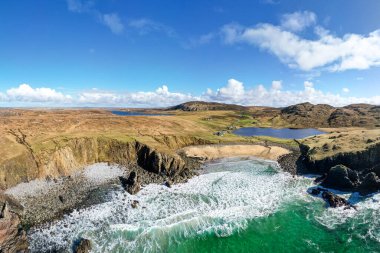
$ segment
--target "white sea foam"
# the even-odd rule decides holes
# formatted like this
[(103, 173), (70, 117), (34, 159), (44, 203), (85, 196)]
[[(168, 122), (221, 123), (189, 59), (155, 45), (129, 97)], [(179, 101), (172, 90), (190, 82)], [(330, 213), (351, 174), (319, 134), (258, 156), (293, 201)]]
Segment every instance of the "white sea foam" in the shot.
[[(299, 177), (294, 178), (289, 174), (276, 171), (275, 165), (264, 161), (236, 160), (231, 164), (226, 162), (211, 165), (206, 169), (206, 173), (189, 180), (188, 183), (175, 185), (171, 188), (153, 184), (147, 186), (135, 196), (130, 195), (121, 189), (113, 192), (109, 202), (97, 205), (80, 211), (76, 211), (62, 219), (44, 228), (31, 230), (29, 236), (32, 252), (41, 252), (41, 248), (47, 251), (54, 248), (69, 252), (72, 242), (79, 237), (89, 238), (94, 244), (93, 252), (118, 252), (123, 249), (132, 252), (162, 252), (170, 244), (178, 243), (181, 239), (209, 233), (222, 237), (227, 236), (246, 227), (248, 220), (268, 215), (279, 209), (283, 204), (299, 199), (309, 198), (304, 190), (311, 184), (311, 180)], [(139, 200), (139, 208), (132, 208), (130, 204), (132, 200)]]
[(341, 208), (327, 209), (316, 215), (315, 219), (322, 225), (330, 229), (344, 228), (347, 230), (352, 231), (352, 235), (365, 240), (372, 240), (380, 242), (380, 193), (376, 194), (367, 198), (359, 197), (357, 193), (355, 193), (350, 197), (347, 193), (345, 197), (349, 197), (355, 204), (358, 210)]

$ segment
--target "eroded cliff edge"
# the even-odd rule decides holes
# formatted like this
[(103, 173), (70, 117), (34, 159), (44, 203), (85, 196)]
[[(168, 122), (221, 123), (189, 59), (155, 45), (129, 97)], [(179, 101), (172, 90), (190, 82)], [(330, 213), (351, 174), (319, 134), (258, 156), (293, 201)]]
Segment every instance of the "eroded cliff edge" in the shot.
[(106, 162), (124, 165), (136, 164), (147, 171), (172, 177), (179, 175), (187, 170), (191, 167), (189, 160), (173, 151), (188, 145), (196, 145), (209, 144), (210, 142), (197, 138), (172, 136), (163, 136), (161, 137), (156, 137), (156, 141), (164, 143), (167, 148), (166, 150), (160, 150), (136, 140), (129, 140), (123, 141), (106, 137), (85, 137), (65, 139), (54, 139), (49, 141), (43, 149), (31, 153), (27, 148), (19, 155), (3, 162), (0, 166), (0, 188), (6, 189), (22, 182), (26, 182), (34, 179), (41, 178), (67, 176), (82, 168), (87, 165), (100, 162)]
[(301, 155), (299, 161), (299, 172), (304, 173), (314, 173), (322, 175), (316, 181), (326, 187), (344, 191), (356, 191), (363, 195), (365, 195), (380, 191), (380, 132), (377, 128), (373, 130), (357, 130), (345, 132), (338, 131), (325, 135), (309, 138), (300, 143)]

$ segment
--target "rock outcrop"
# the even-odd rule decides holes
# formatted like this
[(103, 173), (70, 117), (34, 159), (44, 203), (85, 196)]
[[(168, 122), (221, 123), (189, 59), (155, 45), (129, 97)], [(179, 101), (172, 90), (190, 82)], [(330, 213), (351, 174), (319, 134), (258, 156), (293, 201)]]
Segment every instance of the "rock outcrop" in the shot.
[(89, 253), (92, 248), (91, 241), (87, 239), (81, 238), (78, 243), (78, 244), (74, 246), (74, 253)]
[(359, 182), (359, 178), (358, 173), (343, 165), (337, 165), (333, 167), (332, 167), (327, 174), (326, 178), (323, 180), (322, 185), (326, 187), (344, 191), (347, 190), (353, 190), (358, 186)]
[(344, 207), (357, 209), (356, 208), (356, 207), (350, 204), (346, 199), (335, 194), (325, 189), (318, 187), (310, 190), (310, 194), (315, 195), (313, 196), (318, 196), (325, 200), (329, 207), (335, 208), (344, 206)]
[(132, 171), (127, 179), (123, 177), (119, 177), (119, 179), (123, 188), (129, 193), (133, 195), (140, 191), (141, 187), (139, 179), (135, 171)]
[(0, 252), (21, 252), (28, 252), (28, 245), (25, 230), (22, 228), (20, 216), (23, 210), (22, 206), (13, 199), (1, 193), (0, 194)]
[(373, 172), (369, 172), (371, 173), (366, 174), (363, 179), (359, 187), (358, 188), (358, 192), (362, 195), (367, 195), (376, 192), (380, 190), (380, 180), (378, 176)]

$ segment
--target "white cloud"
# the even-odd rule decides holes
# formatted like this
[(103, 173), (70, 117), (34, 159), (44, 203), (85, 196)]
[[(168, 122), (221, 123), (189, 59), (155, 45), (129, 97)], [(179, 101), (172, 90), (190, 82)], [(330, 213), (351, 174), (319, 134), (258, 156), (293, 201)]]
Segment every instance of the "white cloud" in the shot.
[(192, 100), (199, 100), (199, 97), (195, 97), (190, 94), (178, 93), (174, 92), (170, 92), (168, 87), (164, 85), (152, 92), (150, 91), (145, 92), (145, 91), (126, 93), (103, 92), (95, 89), (91, 91), (81, 93), (79, 97), (79, 103), (82, 104), (103, 105), (134, 106), (140, 107), (141, 106), (160, 106), (158, 107), (173, 105)]
[(73, 12), (78, 12), (78, 13), (82, 12), (87, 9), (85, 4), (84, 4), (79, 0), (67, 0), (68, 9)]
[(0, 92), (0, 102), (4, 102), (8, 100), (7, 99), (6, 95)]
[(106, 26), (109, 27), (112, 32), (116, 34), (120, 34), (123, 32), (124, 28), (124, 27), (118, 15), (114, 13), (110, 13), (112, 14), (104, 14), (102, 18), (103, 21)]
[(244, 27), (238, 24), (234, 23), (222, 27), (221, 32), (222, 39), (227, 44), (245, 43), (256, 46), (269, 52), (277, 57), (291, 68), (297, 68), (306, 71), (310, 71), (316, 69), (326, 69), (330, 71), (343, 71), (351, 69), (366, 69), (380, 65), (380, 30), (375, 30), (367, 35), (353, 34), (346, 34), (340, 37), (331, 34), (325, 29), (321, 27), (316, 27), (315, 32), (319, 38), (313, 40), (303, 38), (296, 34), (281, 27), (270, 24), (261, 24), (251, 27)]
[[(282, 90), (282, 82), (273, 80), (271, 89), (266, 89), (263, 85), (259, 85), (251, 89), (246, 89), (242, 83), (234, 79), (230, 79), (226, 86), (221, 88), (214, 93), (210, 88), (200, 99), (205, 100), (227, 103), (235, 103), (243, 105), (249, 105), (272, 106), (280, 107), (305, 102), (310, 102), (316, 104), (322, 103), (337, 106), (342, 106), (354, 103), (359, 103), (380, 104), (380, 96), (369, 97), (365, 98), (355, 97), (344, 97), (337, 94), (333, 94), (328, 92), (324, 92), (315, 88), (313, 83), (309, 81), (304, 81), (304, 90), (294, 91), (286, 91)], [(239, 92), (234, 92), (234, 89), (232, 89), (231, 80), (238, 85)], [(221, 90), (230, 92), (220, 92)]]
[(292, 13), (284, 14), (281, 19), (281, 25), (284, 29), (296, 32), (304, 30), (305, 28), (313, 25), (316, 24), (317, 18), (316, 14), (312, 12), (308, 11), (305, 11), (301, 12), (296, 12)]
[(121, 34), (124, 30), (124, 26), (118, 14), (114, 13), (107, 13), (105, 14), (101, 12), (94, 7), (94, 2), (89, 0), (66, 0), (68, 8), (69, 11), (77, 13), (83, 13), (87, 14), (91, 16), (99, 22), (107, 27), (115, 34)]
[(66, 103), (71, 101), (71, 96), (62, 94), (53, 89), (49, 88), (33, 88), (27, 84), (22, 84), (16, 88), (12, 88), (6, 91), (6, 100), (10, 101), (23, 102), (51, 102)]
[(78, 93), (71, 96), (62, 93), (50, 88), (34, 88), (27, 84), (22, 84), (18, 87), (9, 89), (3, 93), (0, 92), (0, 101), (6, 106), (10, 106), (14, 104), (23, 105), (73, 106), (115, 106), (120, 107), (124, 106), (133, 107), (165, 107), (189, 101), (196, 100), (213, 101), (225, 103), (234, 103), (244, 105), (274, 106), (280, 107), (305, 102), (310, 102), (315, 104), (322, 103), (338, 106), (348, 105), (354, 103), (367, 103), (380, 105), (380, 96), (368, 97), (349, 97), (322, 91), (317, 89), (312, 81), (305, 81), (303, 89), (294, 91), (284, 90), (282, 81), (274, 80), (268, 88), (261, 84), (247, 89), (242, 82), (235, 79), (229, 79), (226, 85), (216, 90), (208, 89), (200, 96), (178, 92), (173, 92), (169, 90), (168, 86), (163, 85), (152, 91), (123, 92), (104, 91), (96, 89)]
[(282, 88), (282, 81), (278, 81), (274, 80), (273, 82), (272, 80), (272, 89), (275, 90), (281, 90)]
[(208, 97), (208, 100), (217, 100), (221, 101), (222, 100), (226, 100), (230, 102), (231, 103), (239, 103), (241, 99), (245, 94), (245, 90), (242, 82), (240, 82), (234, 79), (229, 79), (227, 84), (226, 86), (219, 89), (214, 93), (211, 89), (208, 89), (206, 93)]
[(349, 93), (350, 91), (350, 89), (348, 88), (344, 88), (341, 90), (345, 93)]
[(170, 27), (158, 22), (145, 18), (141, 18), (139, 19), (135, 19), (131, 20), (128, 24), (128, 26), (135, 29), (142, 35), (149, 34), (147, 33), (154, 32), (163, 32), (167, 34), (167, 35), (171, 37), (175, 36), (175, 31)]

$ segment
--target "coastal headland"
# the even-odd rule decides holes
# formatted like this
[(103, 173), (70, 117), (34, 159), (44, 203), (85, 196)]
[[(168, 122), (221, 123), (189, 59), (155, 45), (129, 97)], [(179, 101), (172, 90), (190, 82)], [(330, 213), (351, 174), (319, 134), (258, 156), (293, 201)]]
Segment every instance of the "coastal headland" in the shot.
[[(356, 191), (367, 194), (380, 190), (380, 107), (362, 104), (338, 108), (326, 105), (314, 105), (306, 103), (283, 108), (251, 107), (200, 102), (189, 102), (175, 107), (163, 109), (111, 109), (105, 108), (83, 109), (29, 109), (7, 108), (0, 109), (0, 182), (2, 211), (0, 221), (0, 242), (6, 250), (27, 250), (25, 232), (29, 227), (49, 221), (81, 205), (90, 205), (94, 190), (105, 184), (118, 183), (117, 177), (129, 177), (131, 171), (136, 172), (141, 184), (157, 183), (170, 185), (175, 183), (184, 182), (196, 174), (203, 161), (234, 156), (249, 156), (278, 161), (282, 169), (294, 174), (307, 173), (314, 173), (322, 176), (320, 185), (332, 188)], [(312, 128), (323, 130), (326, 134), (314, 136), (299, 140), (284, 139), (262, 136), (243, 137), (233, 134), (233, 130), (243, 127)], [(115, 167), (114, 178), (89, 185), (83, 177), (86, 167), (98, 163), (108, 164)], [(39, 199), (18, 194), (5, 194), (35, 180), (52, 185), (56, 188)], [(114, 114), (112, 110), (125, 111), (135, 111), (159, 115), (149, 116), (122, 116)], [(76, 191), (80, 185), (84, 191)]]

